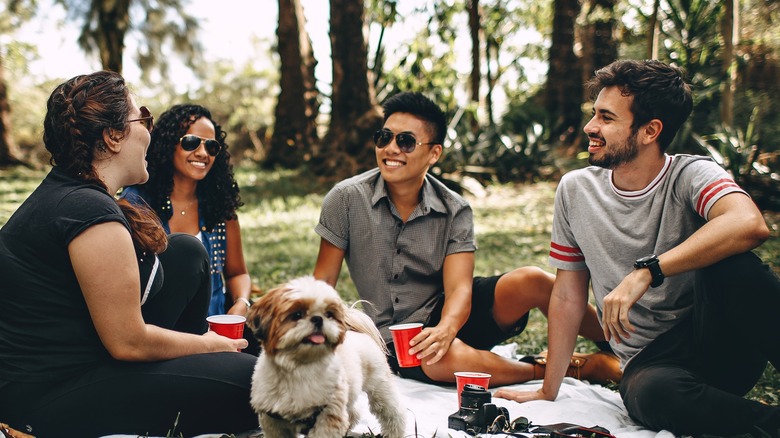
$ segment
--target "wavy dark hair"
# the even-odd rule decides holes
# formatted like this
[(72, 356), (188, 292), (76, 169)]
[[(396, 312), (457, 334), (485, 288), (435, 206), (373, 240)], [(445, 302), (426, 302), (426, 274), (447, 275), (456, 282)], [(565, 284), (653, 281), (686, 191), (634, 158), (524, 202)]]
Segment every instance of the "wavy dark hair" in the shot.
[[(121, 140), (128, 134), (128, 120), (131, 108), (128, 89), (122, 75), (108, 71), (100, 71), (87, 75), (76, 76), (56, 87), (47, 101), (47, 112), (45, 116), (43, 140), (46, 148), (51, 154), (50, 163), (72, 177), (83, 180), (107, 190), (107, 186), (99, 177), (93, 165), (97, 150), (104, 153), (107, 149), (103, 136), (106, 130), (113, 130)], [(131, 226), (131, 234), (136, 250), (159, 253), (165, 249), (167, 242), (165, 233), (154, 212), (142, 205), (134, 206), (125, 200), (118, 200), (119, 205)]]
[(227, 144), (225, 143), (226, 133), (212, 117), (211, 112), (205, 107), (195, 104), (180, 104), (169, 108), (156, 121), (147, 155), (149, 179), (145, 184), (139, 187), (150, 206), (166, 221), (170, 219), (172, 213), (168, 202), (173, 189), (174, 182), (173, 178), (174, 172), (173, 156), (180, 139), (197, 120), (206, 117), (214, 126), (216, 138), (223, 146), (222, 150), (214, 159), (213, 165), (206, 177), (197, 184), (197, 194), (199, 201), (200, 213), (203, 217), (206, 227), (210, 231), (219, 223), (236, 218), (236, 209), (243, 205), (240, 199), (238, 186), (235, 180)]
[(654, 119), (659, 119), (664, 125), (658, 140), (662, 150), (666, 150), (692, 111), (693, 103), (691, 87), (686, 81), (685, 72), (681, 69), (656, 60), (618, 60), (596, 71), (594, 77), (586, 83), (587, 90), (594, 99), (603, 88), (617, 86), (623, 96), (633, 96), (631, 110), (634, 116), (632, 131), (636, 133), (639, 127)]

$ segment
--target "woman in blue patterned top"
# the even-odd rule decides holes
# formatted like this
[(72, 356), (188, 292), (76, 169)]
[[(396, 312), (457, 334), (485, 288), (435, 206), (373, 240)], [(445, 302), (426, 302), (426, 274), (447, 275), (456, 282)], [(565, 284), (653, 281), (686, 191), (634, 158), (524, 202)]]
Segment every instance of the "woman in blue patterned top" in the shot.
[(245, 315), (250, 304), (251, 281), (244, 261), (237, 210), (242, 204), (230, 161), (230, 155), (224, 142), (226, 135), (207, 108), (193, 104), (174, 105), (162, 114), (153, 131), (147, 158), (150, 178), (147, 183), (126, 189), (123, 195), (129, 199), (139, 195), (157, 213), (167, 233), (182, 232), (199, 237), (208, 252), (211, 266), (212, 292), (208, 315), (225, 314)]

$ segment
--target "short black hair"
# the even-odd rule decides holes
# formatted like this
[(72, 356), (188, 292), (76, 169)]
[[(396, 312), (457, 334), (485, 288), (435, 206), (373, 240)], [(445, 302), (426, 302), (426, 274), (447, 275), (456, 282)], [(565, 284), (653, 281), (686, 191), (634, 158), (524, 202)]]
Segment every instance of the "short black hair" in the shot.
[(432, 141), (435, 144), (443, 144), (446, 134), (447, 124), (444, 112), (429, 98), (418, 92), (401, 92), (385, 100), (382, 105), (384, 112), (384, 117), (383, 124), (393, 113), (409, 113), (427, 122), (431, 129), (433, 138)]
[(660, 120), (664, 126), (658, 140), (663, 151), (667, 148), (680, 128), (690, 115), (693, 105), (691, 88), (685, 79), (685, 74), (683, 70), (656, 60), (620, 60), (612, 63), (596, 71), (594, 77), (586, 85), (593, 99), (602, 89), (612, 86), (618, 87), (622, 95), (634, 97), (631, 107), (634, 118), (632, 129), (636, 132), (640, 126), (654, 119)]

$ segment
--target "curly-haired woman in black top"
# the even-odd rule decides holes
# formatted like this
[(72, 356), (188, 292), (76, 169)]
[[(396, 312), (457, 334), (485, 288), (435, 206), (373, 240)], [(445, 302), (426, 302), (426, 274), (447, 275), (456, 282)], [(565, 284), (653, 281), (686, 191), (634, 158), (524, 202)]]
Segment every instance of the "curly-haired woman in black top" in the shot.
[(147, 183), (127, 189), (122, 195), (130, 200), (138, 195), (157, 212), (167, 232), (183, 232), (199, 237), (209, 253), (212, 279), (212, 295), (208, 315), (228, 313), (244, 316), (248, 309), (251, 283), (244, 259), (236, 209), (242, 205), (230, 162), (230, 155), (224, 142), (226, 134), (205, 107), (193, 104), (174, 105), (161, 115), (155, 126), (147, 158), (150, 177)]

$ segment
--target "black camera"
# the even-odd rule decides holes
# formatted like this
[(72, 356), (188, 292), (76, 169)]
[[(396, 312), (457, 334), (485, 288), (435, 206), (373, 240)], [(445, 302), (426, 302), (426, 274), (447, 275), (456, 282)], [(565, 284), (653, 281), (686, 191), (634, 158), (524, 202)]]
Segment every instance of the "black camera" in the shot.
[(491, 394), (484, 387), (473, 384), (466, 384), (461, 394), (461, 403), (458, 411), (448, 417), (448, 427), (451, 429), (464, 431), (471, 435), (486, 432), (494, 422), (499, 413), (499, 409), (496, 405), (491, 403)]

